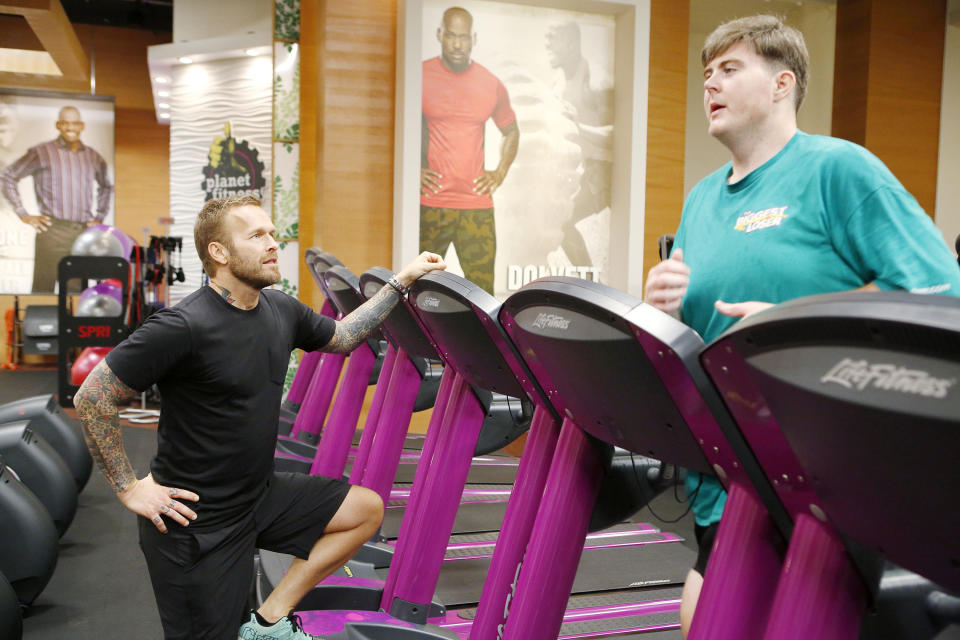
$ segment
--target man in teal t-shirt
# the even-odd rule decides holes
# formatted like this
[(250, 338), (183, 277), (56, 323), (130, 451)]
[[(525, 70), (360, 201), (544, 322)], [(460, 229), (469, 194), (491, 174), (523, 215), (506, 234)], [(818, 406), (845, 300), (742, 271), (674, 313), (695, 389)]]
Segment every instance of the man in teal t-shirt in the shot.
[[(681, 311), (682, 319), (710, 342), (742, 317), (784, 301), (803, 296), (854, 289), (901, 289), (915, 292), (960, 295), (960, 272), (942, 237), (923, 210), (878, 158), (856, 144), (829, 137), (807, 135), (796, 128), (796, 113), (806, 90), (808, 57), (802, 35), (772, 16), (755, 16), (722, 24), (708, 37), (701, 54), (705, 80), (704, 106), (710, 133), (731, 150), (731, 161), (701, 181), (687, 197), (671, 257), (651, 269), (646, 284), (645, 301), (667, 312)], [(716, 526), (721, 516), (726, 495), (717, 479), (691, 472), (686, 480), (702, 552), (684, 587), (680, 616), (685, 636), (689, 629)]]

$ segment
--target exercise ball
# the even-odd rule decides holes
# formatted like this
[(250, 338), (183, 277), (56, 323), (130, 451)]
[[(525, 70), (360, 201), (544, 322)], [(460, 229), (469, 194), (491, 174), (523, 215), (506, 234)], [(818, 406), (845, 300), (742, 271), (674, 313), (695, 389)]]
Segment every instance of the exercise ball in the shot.
[(84, 289), (80, 296), (75, 315), (81, 317), (115, 317), (121, 315), (123, 306), (122, 301), (122, 288), (110, 282), (105, 281)]
[(123, 246), (119, 238), (110, 232), (97, 226), (86, 229), (78, 235), (73, 244), (71, 250), (71, 255), (107, 257), (124, 257)]
[(85, 347), (71, 368), (71, 384), (78, 386), (82, 384), (87, 376), (113, 347)]
[(71, 254), (85, 256), (110, 256), (128, 260), (135, 242), (128, 234), (114, 227), (107, 225), (95, 225), (81, 232), (72, 245)]

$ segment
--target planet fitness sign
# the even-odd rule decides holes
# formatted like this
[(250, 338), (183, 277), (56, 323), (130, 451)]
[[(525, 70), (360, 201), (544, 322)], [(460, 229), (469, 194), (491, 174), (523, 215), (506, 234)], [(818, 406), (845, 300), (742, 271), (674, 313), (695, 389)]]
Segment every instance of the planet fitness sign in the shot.
[(201, 186), (205, 194), (204, 201), (231, 196), (251, 194), (263, 200), (266, 182), (263, 162), (259, 160), (257, 149), (251, 147), (246, 140), (238, 140), (231, 136), (231, 127), (228, 122), (224, 127), (225, 137), (216, 137), (210, 147), (208, 157), (209, 163), (204, 168)]

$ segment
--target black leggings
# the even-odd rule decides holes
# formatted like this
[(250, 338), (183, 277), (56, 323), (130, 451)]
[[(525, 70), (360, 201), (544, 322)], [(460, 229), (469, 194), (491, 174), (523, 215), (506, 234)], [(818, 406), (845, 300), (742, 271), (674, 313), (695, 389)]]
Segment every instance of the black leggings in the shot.
[(719, 521), (706, 526), (695, 524), (695, 535), (698, 545), (698, 554), (693, 569), (702, 576), (704, 576), (719, 525)]

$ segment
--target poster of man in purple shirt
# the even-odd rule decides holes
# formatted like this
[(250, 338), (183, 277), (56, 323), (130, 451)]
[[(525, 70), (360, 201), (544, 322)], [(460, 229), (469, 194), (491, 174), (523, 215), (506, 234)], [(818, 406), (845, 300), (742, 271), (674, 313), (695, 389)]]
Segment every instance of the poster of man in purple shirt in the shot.
[[(0, 97), (4, 102), (5, 121), (17, 123), (14, 132), (7, 126), (0, 150), (0, 233), (4, 237), (0, 254), (0, 293), (46, 293), (55, 291), (58, 261), (69, 253), (75, 239), (87, 227), (112, 222), (113, 103), (101, 100), (7, 94)], [(84, 120), (87, 114), (92, 116), (90, 124)]]

